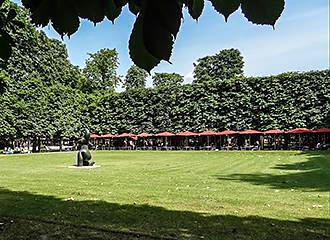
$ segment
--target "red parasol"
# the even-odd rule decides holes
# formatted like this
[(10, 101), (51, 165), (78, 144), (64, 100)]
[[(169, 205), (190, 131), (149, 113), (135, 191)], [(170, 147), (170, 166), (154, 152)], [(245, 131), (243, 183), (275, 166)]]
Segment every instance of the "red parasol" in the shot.
[(110, 138), (115, 137), (111, 134), (104, 134), (106, 135), (101, 135), (100, 138)]
[(239, 132), (239, 134), (262, 134), (263, 132), (255, 130), (246, 130)]
[(219, 134), (216, 132), (203, 132), (198, 134), (200, 135), (198, 136), (214, 136)]
[(175, 134), (168, 132), (161, 132), (163, 133), (156, 134), (153, 136), (166, 137), (175, 136)]
[(175, 134), (177, 135), (175, 136), (182, 136), (186, 137), (193, 136), (198, 136), (199, 134), (198, 133), (190, 132), (180, 132)]
[(113, 138), (120, 138), (131, 137), (132, 138), (137, 136), (134, 134), (126, 133), (121, 134), (116, 136), (113, 136)]
[(143, 133), (138, 135), (136, 136), (138, 137), (148, 137), (155, 136), (153, 134)]
[(317, 133), (325, 133), (330, 132), (330, 128), (320, 128), (322, 129), (315, 130), (312, 132)]
[(231, 130), (224, 130), (226, 131), (218, 132), (217, 135), (225, 135), (238, 134), (239, 132)]
[(102, 137), (96, 134), (90, 134), (90, 138), (94, 139), (98, 138)]
[(267, 134), (281, 134), (285, 132), (277, 129), (272, 129), (274, 130), (268, 130), (262, 133)]
[(312, 130), (305, 128), (297, 128), (293, 130), (288, 130), (287, 133), (307, 133), (314, 132)]

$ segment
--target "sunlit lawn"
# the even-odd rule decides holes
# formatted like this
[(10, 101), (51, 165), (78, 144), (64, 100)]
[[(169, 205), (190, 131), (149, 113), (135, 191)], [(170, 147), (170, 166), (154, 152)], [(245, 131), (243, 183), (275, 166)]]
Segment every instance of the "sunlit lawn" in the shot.
[(93, 153), (93, 160), (102, 167), (94, 169), (72, 169), (67, 167), (75, 163), (76, 152), (20, 155), (0, 155), (0, 239), (151, 239), (159, 237), (197, 239), (330, 239), (330, 212), (329, 208), (330, 196), (330, 152), (259, 152), (167, 152), (104, 151)]

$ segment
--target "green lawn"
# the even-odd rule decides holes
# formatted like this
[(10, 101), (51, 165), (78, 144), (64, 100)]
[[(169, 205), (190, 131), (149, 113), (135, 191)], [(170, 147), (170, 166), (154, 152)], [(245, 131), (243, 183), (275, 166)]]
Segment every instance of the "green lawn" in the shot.
[(67, 167), (75, 163), (76, 153), (59, 153), (0, 156), (0, 239), (158, 239), (163, 237), (173, 239), (292, 239), (297, 240), (330, 239), (330, 233), (330, 152), (244, 152), (154, 152), (120, 151), (101, 151), (93, 153), (93, 158), (101, 168), (93, 169), (72, 169)]

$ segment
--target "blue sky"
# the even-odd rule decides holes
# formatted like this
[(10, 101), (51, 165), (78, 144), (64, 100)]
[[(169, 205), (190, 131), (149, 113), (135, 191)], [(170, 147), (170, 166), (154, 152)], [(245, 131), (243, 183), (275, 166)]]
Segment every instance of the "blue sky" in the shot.
[[(301, 0), (286, 0), (286, 7), (274, 30), (271, 26), (253, 25), (245, 19), (240, 10), (230, 16), (227, 24), (222, 16), (215, 12), (208, 0), (203, 13), (198, 22), (192, 20), (185, 9), (184, 19), (176, 41), (171, 59), (172, 65), (164, 61), (152, 71), (155, 72), (177, 72), (185, 77), (185, 82), (191, 82), (193, 74), (193, 64), (197, 59), (207, 55), (212, 55), (225, 48), (236, 48), (241, 51), (245, 61), (244, 71), (246, 76), (256, 76), (271, 75), (289, 71), (297, 71), (320, 70), (329, 68), (329, 0), (321, 0), (306, 1)], [(91, 22), (82, 21), (80, 28), (70, 39), (63, 39), (67, 46), (70, 60), (74, 64), (83, 67), (88, 53), (92, 53), (102, 48), (116, 48), (119, 53), (120, 63), (118, 74), (125, 76), (127, 70), (132, 64), (128, 54), (128, 42), (135, 18), (126, 7), (114, 25), (107, 20), (94, 26)], [(60, 39), (59, 35), (49, 26), (43, 29), (49, 37)], [(147, 85), (151, 85), (150, 78)]]

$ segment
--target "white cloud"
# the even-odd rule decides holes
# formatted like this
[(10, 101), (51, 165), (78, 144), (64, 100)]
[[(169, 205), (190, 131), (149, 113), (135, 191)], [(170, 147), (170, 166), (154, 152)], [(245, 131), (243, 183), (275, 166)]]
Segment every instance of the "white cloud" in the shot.
[(193, 76), (193, 71), (192, 71), (188, 72), (188, 73), (184, 75), (184, 83), (191, 83), (193, 80), (194, 74)]

